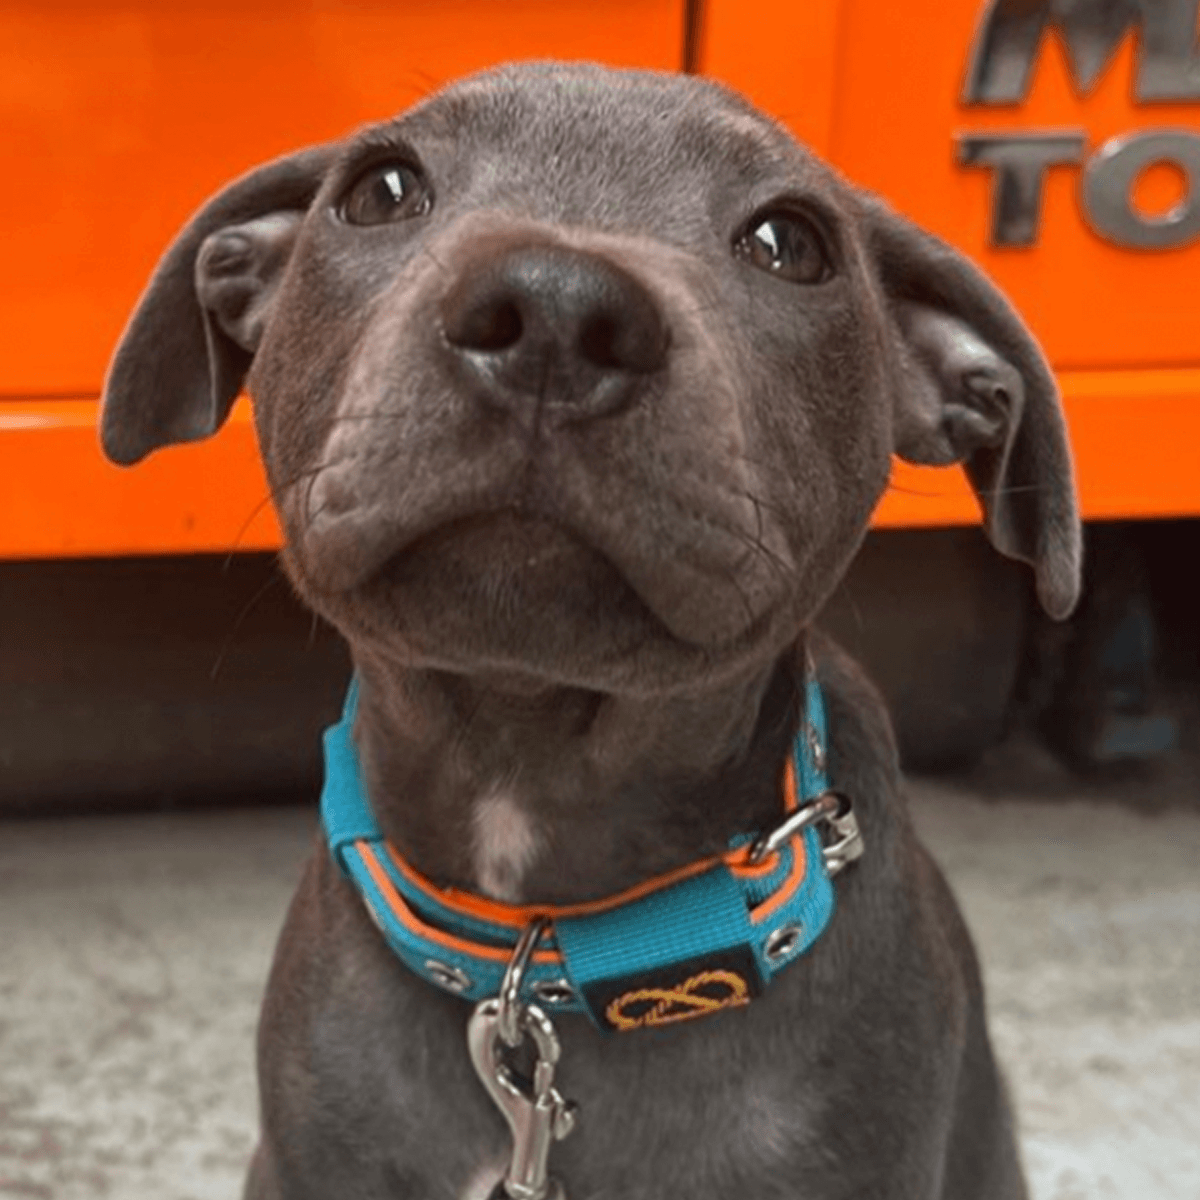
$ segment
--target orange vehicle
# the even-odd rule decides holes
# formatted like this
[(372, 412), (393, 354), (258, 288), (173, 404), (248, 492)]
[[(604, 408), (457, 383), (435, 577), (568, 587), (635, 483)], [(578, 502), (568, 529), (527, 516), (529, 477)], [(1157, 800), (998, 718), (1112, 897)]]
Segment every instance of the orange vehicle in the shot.
[[(97, 450), (95, 424), (105, 362), (158, 255), (195, 207), (232, 176), (269, 157), (401, 109), (446, 80), (506, 58), (561, 57), (706, 73), (739, 88), (845, 173), (978, 260), (1009, 295), (1042, 341), (1061, 383), (1077, 457), (1082, 509), (1090, 521), (1200, 516), (1200, 60), (1196, 0), (780, 0), (243, 0), (236, 5), (186, 0), (167, 6), (148, 0), (0, 0), (0, 137), (10, 172), (0, 198), (6, 273), (0, 304), (0, 562), (269, 550), (279, 542), (244, 401), (218, 438), (164, 452), (129, 473), (106, 464)], [(978, 522), (975, 500), (955, 474), (897, 465), (877, 526), (950, 528)]]

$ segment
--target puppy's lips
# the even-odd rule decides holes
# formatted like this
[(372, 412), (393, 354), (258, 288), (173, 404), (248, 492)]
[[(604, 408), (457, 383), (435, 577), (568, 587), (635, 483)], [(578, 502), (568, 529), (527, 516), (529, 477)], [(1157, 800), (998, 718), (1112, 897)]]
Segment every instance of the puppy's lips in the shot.
[(628, 586), (617, 567), (603, 554), (565, 526), (545, 517), (525, 514), (513, 509), (456, 517), (418, 535), (392, 553), (374, 573), (374, 578), (400, 583), (419, 574), (458, 574), (461, 583), (469, 578), (494, 588), (521, 580), (551, 583), (583, 578), (606, 584), (607, 591), (618, 581), (628, 591)]
[(659, 586), (660, 595), (642, 591), (616, 555), (609, 554), (574, 529), (547, 517), (504, 511), (454, 518), (410, 542), (386, 561), (363, 590), (439, 597), (443, 606), (460, 605), (474, 615), (481, 629), (494, 631), (499, 641), (507, 641), (510, 629), (520, 624), (572, 628), (583, 639), (614, 637), (627, 648), (646, 639), (669, 641), (712, 652), (754, 640), (776, 616), (769, 610), (749, 620), (743, 608), (730, 613), (705, 600), (695, 576), (686, 572), (672, 589)]
[(440, 597), (443, 606), (461, 606), (474, 615), (481, 626), (494, 629), (502, 639), (507, 626), (557, 620), (577, 625), (581, 633), (604, 626), (636, 627), (643, 633), (652, 630), (657, 636), (670, 637), (669, 630), (632, 587), (623, 573), (609, 558), (570, 529), (549, 518), (512, 511), (479, 513), (450, 520), (414, 539), (392, 554), (363, 586), (363, 592), (406, 593)]
[(580, 639), (612, 640), (627, 648), (650, 641), (674, 642), (712, 654), (754, 642), (778, 614), (774, 603), (750, 605), (743, 589), (725, 583), (731, 571), (718, 571), (705, 560), (678, 556), (669, 547), (623, 547), (614, 521), (597, 517), (567, 521), (527, 507), (502, 504), (464, 511), (460, 500), (416, 522), (382, 514), (365, 522), (359, 509), (351, 521), (326, 521), (319, 533), (319, 551), (294, 560), (314, 595), (355, 596), (382, 613), (403, 611), (431, 629), (444, 628), (450, 607), (471, 618), (484, 641), (509, 642), (521, 624), (555, 622), (562, 631), (573, 628)]

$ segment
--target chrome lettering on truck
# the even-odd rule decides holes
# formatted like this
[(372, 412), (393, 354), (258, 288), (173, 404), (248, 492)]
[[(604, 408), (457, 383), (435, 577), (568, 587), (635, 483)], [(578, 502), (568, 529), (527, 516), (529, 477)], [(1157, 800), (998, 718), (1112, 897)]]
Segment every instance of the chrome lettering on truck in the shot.
[(1200, 53), (1197, 46), (1197, 22), (1200, 0), (991, 0), (975, 40), (962, 98), (966, 104), (1016, 104), (1027, 98), (1036, 57), (1047, 27), (1056, 27), (1067, 46), (1075, 82), (1082, 95), (1090, 94), (1127, 33), (1136, 26), (1140, 33), (1135, 93), (1138, 100), (1153, 102), (1200, 100)]
[[(968, 133), (957, 137), (958, 161), (962, 166), (989, 169), (993, 176), (990, 240), (995, 247), (1031, 246), (1037, 242), (1045, 175), (1051, 167), (1084, 164), (1080, 179), (1080, 202), (1087, 222), (1097, 235), (1122, 248), (1147, 250), (1179, 248), (1200, 237), (1200, 132), (1180, 128), (1143, 131), (1114, 137), (1088, 157), (1083, 130)], [(1068, 48), (1067, 60), (1077, 89), (1086, 97), (1095, 87), (1124, 37), (1134, 28), (1139, 35), (1134, 93), (1139, 102), (1200, 101), (1200, 47), (1198, 43), (1199, 0), (990, 0), (970, 55), (962, 97), (965, 105), (1015, 105), (1027, 98), (1037, 57), (1048, 27), (1056, 28)], [(1153, 216), (1140, 212), (1131, 199), (1134, 182), (1145, 169), (1160, 162), (1174, 166), (1187, 182), (1183, 197), (1169, 212)]]

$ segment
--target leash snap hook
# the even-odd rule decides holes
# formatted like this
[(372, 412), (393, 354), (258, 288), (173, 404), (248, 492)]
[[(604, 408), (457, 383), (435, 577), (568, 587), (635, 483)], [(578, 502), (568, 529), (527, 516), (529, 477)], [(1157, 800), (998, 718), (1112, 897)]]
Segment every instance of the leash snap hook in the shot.
[(562, 1197), (561, 1187), (548, 1177), (548, 1156), (553, 1143), (567, 1137), (575, 1125), (577, 1106), (565, 1100), (552, 1084), (561, 1046), (551, 1020), (536, 1006), (530, 1005), (523, 1008), (521, 1028), (533, 1040), (536, 1056), (531, 1080), (520, 1077), (503, 1060), (504, 1039), (500, 1028), (501, 1002), (496, 997), (477, 1004), (468, 1026), (468, 1046), (472, 1062), (480, 1079), (509, 1126), (513, 1144), (511, 1162), (503, 1183), (503, 1195), (513, 1200), (545, 1200)]
[[(526, 928), (511, 960), (499, 996), (481, 1001), (472, 1012), (467, 1033), (469, 1055), (478, 1077), (509, 1126), (514, 1148), (507, 1173), (492, 1195), (491, 1200), (566, 1200), (560, 1184), (548, 1176), (548, 1156), (553, 1143), (567, 1137), (575, 1126), (577, 1105), (564, 1099), (554, 1086), (555, 1070), (561, 1054), (561, 1044), (551, 1019), (537, 1006), (520, 1001), (520, 980), (547, 923), (541, 918)], [(535, 1057), (531, 1077), (520, 1075), (504, 1061), (505, 1051), (518, 1048), (527, 1036), (532, 1042)]]

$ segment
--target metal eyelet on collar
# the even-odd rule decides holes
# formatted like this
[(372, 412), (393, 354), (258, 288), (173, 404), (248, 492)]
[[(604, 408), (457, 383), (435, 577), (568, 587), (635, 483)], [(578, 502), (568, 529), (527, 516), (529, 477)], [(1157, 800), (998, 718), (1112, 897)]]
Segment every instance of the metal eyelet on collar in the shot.
[(472, 987), (472, 980), (465, 972), (458, 968), (433, 959), (427, 959), (424, 964), (425, 969), (437, 984), (454, 993), (459, 994), (466, 992)]
[(560, 1006), (573, 1002), (576, 998), (575, 991), (565, 978), (540, 981), (532, 985), (532, 990), (539, 1000), (551, 1006)]
[(802, 931), (800, 926), (795, 924), (788, 924), (777, 929), (768, 936), (764, 945), (764, 953), (767, 959), (772, 965), (776, 965), (791, 954), (800, 942)]

